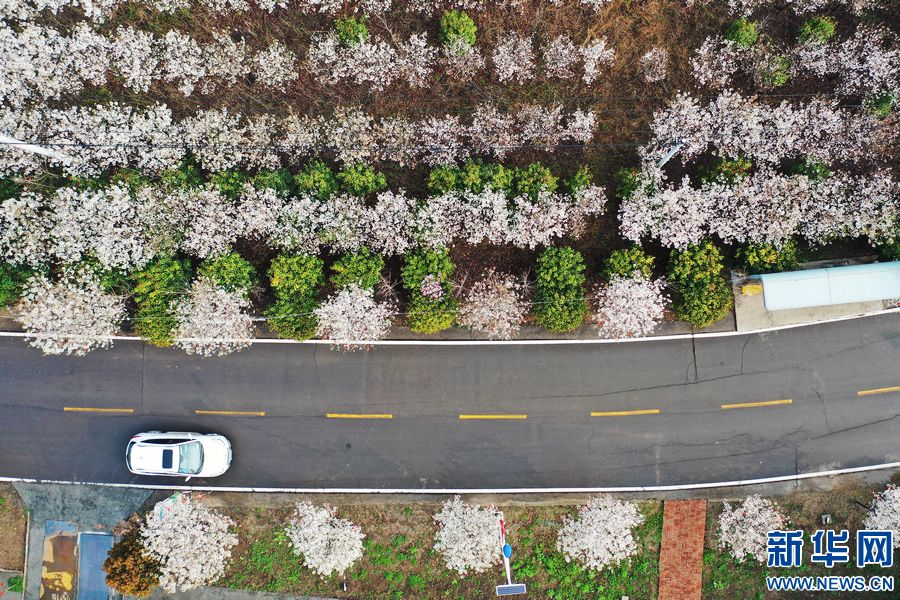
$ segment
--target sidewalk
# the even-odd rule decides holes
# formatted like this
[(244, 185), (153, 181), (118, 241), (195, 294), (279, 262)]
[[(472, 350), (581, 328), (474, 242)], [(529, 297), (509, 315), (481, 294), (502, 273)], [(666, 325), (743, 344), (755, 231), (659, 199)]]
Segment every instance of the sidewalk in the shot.
[(661, 550), (660, 555), (659, 600), (700, 600), (702, 593), (703, 554), (707, 505), (707, 500), (667, 500), (664, 504), (664, 519)]

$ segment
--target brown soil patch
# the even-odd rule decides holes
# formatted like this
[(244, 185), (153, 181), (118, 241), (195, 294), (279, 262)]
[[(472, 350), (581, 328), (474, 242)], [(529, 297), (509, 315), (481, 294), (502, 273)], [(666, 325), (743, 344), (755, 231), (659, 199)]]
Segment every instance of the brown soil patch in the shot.
[(23, 570), (25, 557), (26, 512), (24, 504), (11, 484), (0, 483), (0, 569), (19, 571)]

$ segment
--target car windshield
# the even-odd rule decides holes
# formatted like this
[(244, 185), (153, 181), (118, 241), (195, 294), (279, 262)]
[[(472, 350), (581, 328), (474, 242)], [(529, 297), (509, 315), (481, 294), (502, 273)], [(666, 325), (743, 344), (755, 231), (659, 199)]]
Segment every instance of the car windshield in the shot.
[(195, 474), (200, 471), (202, 464), (203, 456), (202, 447), (199, 442), (190, 442), (179, 446), (179, 465), (178, 472), (182, 474)]

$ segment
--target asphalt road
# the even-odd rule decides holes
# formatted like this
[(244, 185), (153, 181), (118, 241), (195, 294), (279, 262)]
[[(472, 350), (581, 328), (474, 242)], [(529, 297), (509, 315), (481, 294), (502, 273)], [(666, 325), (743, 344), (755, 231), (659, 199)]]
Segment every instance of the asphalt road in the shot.
[[(138, 342), (117, 342), (114, 348), (79, 358), (43, 357), (20, 339), (0, 338), (0, 476), (100, 482), (176, 483), (181, 480), (133, 477), (124, 466), (124, 448), (131, 434), (147, 429), (218, 431), (232, 439), (235, 463), (227, 474), (214, 480), (192, 480), (192, 485), (373, 488), (492, 488), (660, 485), (755, 478), (900, 460), (900, 390), (883, 390), (900, 385), (900, 314), (889, 315), (745, 336), (600, 345), (486, 346), (381, 346), (369, 352), (341, 353), (320, 345), (261, 345), (221, 359), (192, 358), (177, 350), (157, 349)], [(265, 411), (263, 417), (196, 415), (195, 411)], [(131, 408), (134, 414), (63, 411), (67, 408)], [(326, 418), (329, 413), (392, 415), (391, 419)], [(460, 419), (460, 415), (524, 416), (528, 418)], [(622, 415), (623, 411), (660, 411)]]

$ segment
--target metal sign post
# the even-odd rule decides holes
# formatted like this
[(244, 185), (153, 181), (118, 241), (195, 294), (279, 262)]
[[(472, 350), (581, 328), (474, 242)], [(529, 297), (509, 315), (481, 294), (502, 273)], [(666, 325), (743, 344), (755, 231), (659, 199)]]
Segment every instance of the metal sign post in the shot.
[(505, 524), (501, 513), (500, 526), (500, 539), (506, 575), (507, 584), (496, 585), (496, 596), (506, 596), (526, 594), (526, 584), (520, 584), (512, 583), (511, 576), (510, 558), (512, 553), (512, 548), (510, 544), (506, 543), (505, 534)]

